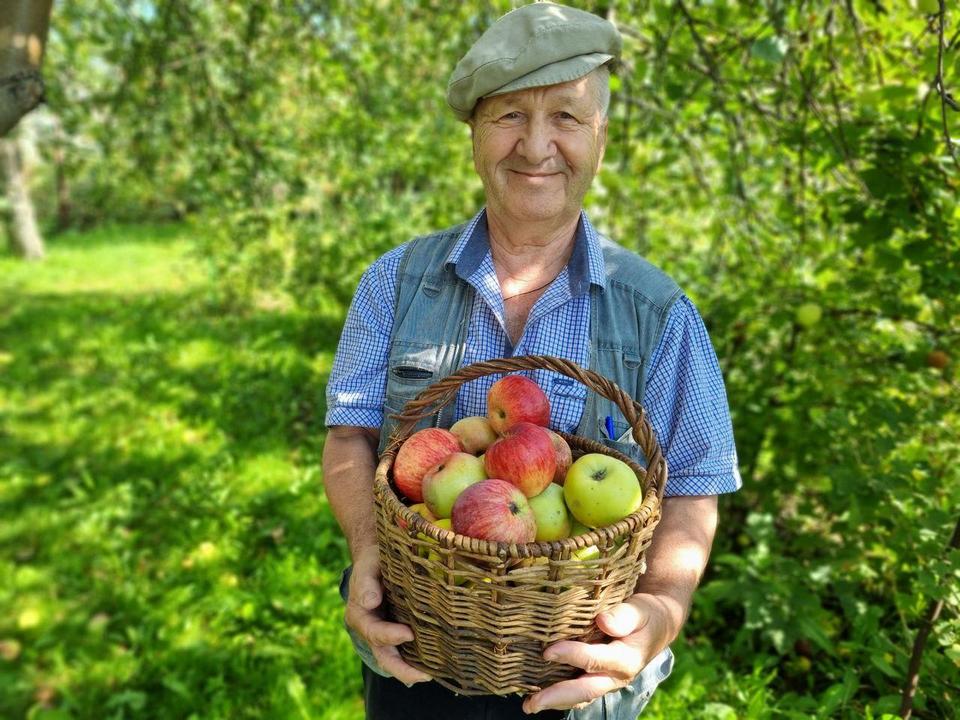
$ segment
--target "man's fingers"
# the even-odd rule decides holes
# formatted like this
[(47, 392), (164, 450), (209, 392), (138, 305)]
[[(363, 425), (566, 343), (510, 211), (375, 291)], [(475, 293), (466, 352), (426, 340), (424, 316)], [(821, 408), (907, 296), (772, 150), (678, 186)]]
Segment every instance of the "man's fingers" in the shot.
[(372, 646), (374, 657), (381, 668), (400, 681), (408, 685), (431, 680), (431, 676), (407, 664), (401, 657), (396, 647), (382, 647)]
[(370, 645), (395, 645), (405, 642), (411, 642), (414, 638), (412, 630), (406, 625), (383, 620), (374, 613), (356, 606), (348, 606), (345, 613), (345, 620), (348, 626), (356, 630)]
[(561, 710), (583, 706), (606, 693), (623, 687), (624, 683), (611, 676), (603, 674), (587, 674), (574, 679), (557, 683), (527, 697), (523, 703), (523, 709), (525, 713), (534, 713), (549, 709), (557, 709)]
[(643, 667), (643, 658), (640, 648), (622, 641), (616, 640), (607, 644), (591, 644), (573, 641), (564, 641), (556, 643), (544, 652), (545, 659), (583, 669), (586, 673), (600, 673), (609, 674), (627, 680), (635, 676)]
[(414, 638), (412, 630), (408, 626), (377, 619), (371, 619), (366, 622), (362, 628), (358, 628), (371, 645), (386, 646), (394, 646), (406, 642), (411, 642)]

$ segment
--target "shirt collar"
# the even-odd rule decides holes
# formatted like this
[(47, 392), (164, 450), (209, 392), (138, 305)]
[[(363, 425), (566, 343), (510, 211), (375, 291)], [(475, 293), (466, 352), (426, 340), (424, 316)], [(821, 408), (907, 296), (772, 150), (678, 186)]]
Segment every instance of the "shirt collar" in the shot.
[[(598, 236), (584, 211), (581, 212), (577, 227), (574, 248), (567, 266), (570, 292), (572, 298), (586, 293), (592, 283), (604, 289), (605, 285), (604, 260)], [(448, 265), (453, 265), (458, 276), (467, 281), (479, 267), (489, 251), (489, 238), (485, 207), (479, 211), (466, 225), (457, 240), (446, 261)]]

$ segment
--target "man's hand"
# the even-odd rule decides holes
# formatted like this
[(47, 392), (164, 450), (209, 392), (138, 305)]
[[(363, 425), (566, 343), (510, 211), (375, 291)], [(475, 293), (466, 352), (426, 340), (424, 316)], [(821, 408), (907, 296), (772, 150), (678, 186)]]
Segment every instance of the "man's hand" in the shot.
[(597, 626), (612, 638), (609, 642), (592, 644), (572, 641), (562, 641), (549, 646), (544, 652), (545, 659), (582, 668), (586, 672), (577, 678), (552, 685), (526, 698), (522, 706), (526, 713), (536, 713), (548, 709), (565, 709), (582, 707), (608, 692), (622, 688), (631, 683), (646, 665), (671, 642), (678, 633), (676, 601), (666, 596), (638, 593), (597, 617)]
[(625, 602), (598, 616), (597, 627), (612, 638), (608, 643), (591, 644), (569, 641), (555, 643), (543, 652), (546, 659), (571, 665), (586, 670), (580, 677), (554, 684), (526, 698), (523, 707), (528, 714), (546, 709), (565, 709), (585, 705), (604, 694), (627, 686), (645, 666), (677, 637), (689, 611), (693, 595), (706, 565), (717, 524), (717, 496), (665, 497), (662, 507), (662, 517), (646, 556), (647, 572), (640, 577), (634, 593)]
[(350, 581), (349, 600), (345, 613), (346, 623), (368, 642), (379, 666), (408, 686), (414, 683), (432, 680), (430, 676), (403, 661), (396, 646), (414, 639), (411, 629), (405, 625), (384, 620), (379, 609), (383, 599), (383, 590), (380, 580), (378, 549), (374, 544), (355, 553)]

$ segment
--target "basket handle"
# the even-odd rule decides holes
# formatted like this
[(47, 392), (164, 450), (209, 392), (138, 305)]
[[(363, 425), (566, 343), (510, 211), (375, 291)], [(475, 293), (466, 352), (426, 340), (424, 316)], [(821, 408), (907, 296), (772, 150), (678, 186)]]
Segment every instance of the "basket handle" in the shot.
[(663, 477), (664, 481), (655, 484), (657, 499), (662, 500), (666, 482), (666, 462), (654, 431), (642, 406), (614, 383), (595, 372), (566, 359), (543, 355), (529, 355), (479, 362), (466, 366), (428, 387), (407, 403), (402, 412), (392, 416), (398, 423), (383, 453), (395, 453), (399, 447), (412, 433), (418, 421), (433, 414), (440, 408), (453, 401), (462, 384), (489, 375), (527, 370), (545, 370), (557, 372), (581, 383), (591, 390), (615, 403), (631, 426), (633, 437), (647, 459), (648, 474), (662, 464), (662, 471), (653, 473), (653, 477)]

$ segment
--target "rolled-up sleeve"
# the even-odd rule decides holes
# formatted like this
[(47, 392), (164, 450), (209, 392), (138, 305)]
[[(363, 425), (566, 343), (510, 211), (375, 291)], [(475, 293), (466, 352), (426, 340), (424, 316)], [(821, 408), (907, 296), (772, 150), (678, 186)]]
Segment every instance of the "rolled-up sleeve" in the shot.
[(383, 408), (390, 339), (393, 326), (397, 271), (406, 245), (401, 245), (382, 256), (367, 269), (361, 278), (347, 315), (326, 389), (327, 410), (325, 420), (327, 426), (345, 425), (379, 428), (383, 420)]
[(728, 401), (717, 357), (699, 312), (686, 296), (682, 296), (671, 308), (662, 337), (652, 356), (644, 397), (644, 405), (667, 459), (669, 474), (665, 495), (708, 495), (733, 492), (742, 486), (738, 465)]

